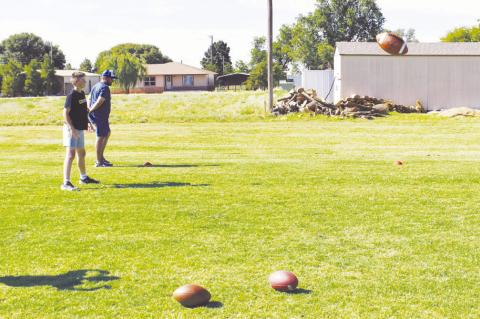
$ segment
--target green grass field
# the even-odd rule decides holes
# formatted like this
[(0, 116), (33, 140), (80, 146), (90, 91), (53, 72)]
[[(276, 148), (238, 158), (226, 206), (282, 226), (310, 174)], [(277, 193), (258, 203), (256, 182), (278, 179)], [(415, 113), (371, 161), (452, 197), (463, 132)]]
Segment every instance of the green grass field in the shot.
[[(150, 96), (115, 96), (113, 133), (106, 157), (117, 165), (107, 169), (93, 168), (93, 135), (87, 135), (87, 156), (89, 175), (102, 181), (102, 185), (85, 187), (77, 193), (60, 192), (64, 151), (61, 145), (61, 127), (54, 125), (60, 122), (61, 99), (0, 100), (0, 112), (9, 112), (11, 120), (0, 119), (0, 318), (474, 318), (480, 318), (480, 195), (480, 122), (476, 119), (443, 119), (428, 115), (398, 115), (373, 121), (299, 117), (262, 119), (263, 94), (228, 93), (236, 104), (231, 117), (224, 121), (212, 115), (198, 118), (152, 111), (160, 108)], [(209, 289), (214, 302), (208, 307), (184, 309), (170, 296), (177, 287), (187, 283), (197, 283)], [(267, 279), (270, 272), (281, 269), (292, 270), (299, 278), (301, 290), (295, 294), (278, 293), (269, 288)], [(149, 123), (139, 124), (128, 112), (125, 101), (115, 110), (116, 100), (150, 99)], [(211, 93), (208, 101), (192, 106), (201, 115), (201, 108), (214, 102), (223, 114), (229, 113), (227, 97)], [(174, 96), (157, 97), (162, 104), (168, 98), (181, 110), (193, 97), (186, 93), (179, 102)], [(245, 97), (252, 100), (250, 115), (242, 115), (238, 106)], [(40, 113), (30, 114), (37, 106), (53, 116), (47, 120)], [(397, 158), (405, 161), (403, 168), (392, 165)], [(146, 161), (157, 165), (151, 168), (138, 167)], [(74, 170), (74, 182), (78, 180), (78, 171)]]
[[(216, 122), (259, 120), (265, 120), (266, 97), (264, 92), (231, 92), (211, 92), (178, 92), (144, 95), (114, 95), (114, 102), (115, 111), (111, 116), (111, 120), (115, 123), (125, 123), (192, 122), (218, 121)], [(43, 97), (41, 98), (18, 98), (0, 99), (0, 126), (37, 125), (61, 125), (63, 121), (61, 113), (65, 97)], [(284, 91), (275, 91), (276, 98), (285, 95)]]

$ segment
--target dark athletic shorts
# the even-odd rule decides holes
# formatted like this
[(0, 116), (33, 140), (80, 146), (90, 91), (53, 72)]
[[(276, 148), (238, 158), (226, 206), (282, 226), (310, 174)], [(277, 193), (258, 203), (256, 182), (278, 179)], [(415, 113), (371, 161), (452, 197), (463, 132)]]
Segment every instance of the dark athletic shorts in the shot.
[(106, 137), (109, 135), (110, 131), (109, 120), (107, 119), (102, 119), (96, 118), (92, 116), (89, 116), (90, 121), (93, 123), (96, 129), (96, 136), (99, 137)]

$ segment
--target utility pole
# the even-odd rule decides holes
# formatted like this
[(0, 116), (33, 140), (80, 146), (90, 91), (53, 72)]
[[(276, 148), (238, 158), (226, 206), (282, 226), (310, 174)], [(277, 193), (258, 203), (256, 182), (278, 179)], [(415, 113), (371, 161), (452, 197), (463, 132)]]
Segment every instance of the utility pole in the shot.
[(268, 97), (269, 95), (268, 101), (268, 105), (270, 112), (273, 110), (273, 51), (273, 13), (273, 9), (272, 0), (268, 0), (268, 41), (267, 39), (268, 45)]
[(223, 55), (222, 56), (222, 75), (226, 74), (225, 73), (224, 70), (225, 66), (224, 59), (225, 59)]
[(213, 35), (208, 36), (211, 38), (211, 49), (210, 47), (211, 53), (211, 64), (213, 64), (213, 43), (214, 43), (213, 39)]
[(45, 43), (50, 46), (50, 63), (53, 64), (53, 43), (49, 41), (50, 42)]

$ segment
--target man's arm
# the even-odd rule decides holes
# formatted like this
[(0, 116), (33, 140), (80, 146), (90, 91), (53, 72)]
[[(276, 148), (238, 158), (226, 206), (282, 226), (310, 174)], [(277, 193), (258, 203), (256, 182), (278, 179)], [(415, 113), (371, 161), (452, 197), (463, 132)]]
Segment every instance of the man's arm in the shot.
[(105, 98), (104, 97), (100, 97), (91, 107), (90, 105), (90, 112), (92, 112), (96, 110), (102, 106), (105, 101)]

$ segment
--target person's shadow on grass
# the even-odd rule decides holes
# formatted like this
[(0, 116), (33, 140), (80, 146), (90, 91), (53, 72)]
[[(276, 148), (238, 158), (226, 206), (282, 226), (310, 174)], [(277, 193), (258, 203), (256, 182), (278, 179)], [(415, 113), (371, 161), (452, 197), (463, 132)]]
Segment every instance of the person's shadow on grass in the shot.
[(132, 188), (136, 189), (153, 188), (160, 188), (181, 187), (206, 187), (210, 185), (208, 184), (193, 184), (189, 183), (167, 182), (158, 182), (154, 181), (156, 182), (144, 183), (118, 184), (114, 184), (110, 187), (117, 188)]
[(103, 285), (99, 287), (89, 288), (85, 288), (77, 287), (89, 282), (94, 283), (106, 282), (120, 279), (120, 277), (110, 276), (108, 271), (100, 270), (77, 270), (75, 271), (71, 271), (63, 274), (50, 276), (47, 275), (43, 276), (10, 276), (0, 277), (0, 283), (13, 287), (27, 287), (50, 286), (60, 290), (85, 291), (94, 291), (102, 289), (111, 289), (111, 286), (107, 285)]
[(138, 165), (133, 164), (131, 165), (117, 165), (113, 167), (118, 168), (188, 168), (209, 167), (220, 167), (220, 165), (218, 164), (152, 164), (147, 166), (144, 164), (145, 165), (136, 164)]

